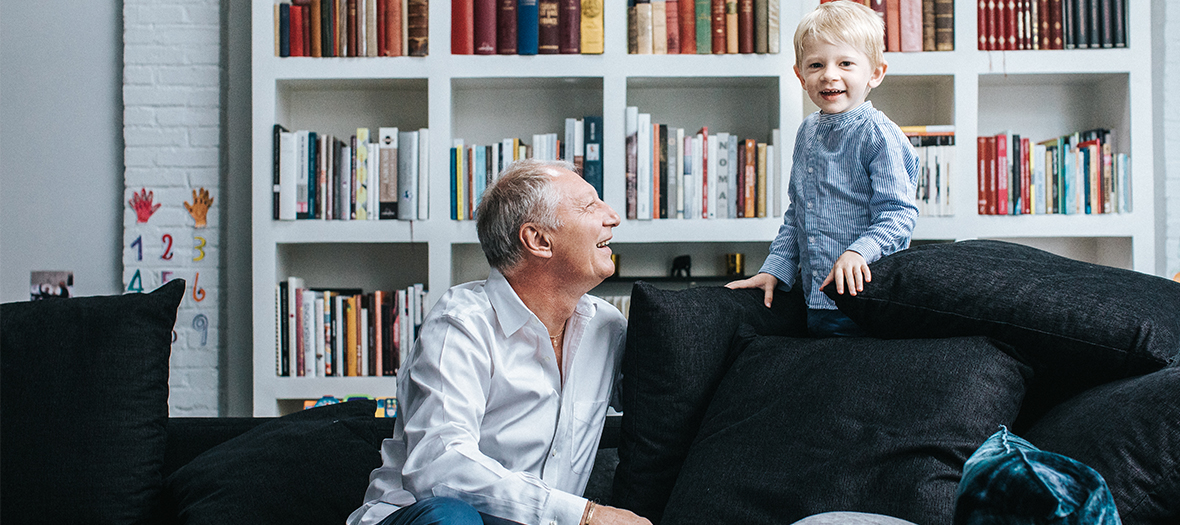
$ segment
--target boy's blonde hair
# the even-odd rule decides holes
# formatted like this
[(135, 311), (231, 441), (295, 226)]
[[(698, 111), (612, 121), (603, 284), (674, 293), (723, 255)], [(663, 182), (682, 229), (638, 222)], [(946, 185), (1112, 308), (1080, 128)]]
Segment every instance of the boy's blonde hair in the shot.
[(801, 19), (794, 36), (794, 46), (796, 58), (796, 67), (803, 68), (803, 44), (808, 38), (835, 43), (845, 43), (861, 50), (869, 59), (874, 68), (884, 63), (884, 23), (880, 16), (870, 8), (855, 0), (838, 0), (821, 4)]

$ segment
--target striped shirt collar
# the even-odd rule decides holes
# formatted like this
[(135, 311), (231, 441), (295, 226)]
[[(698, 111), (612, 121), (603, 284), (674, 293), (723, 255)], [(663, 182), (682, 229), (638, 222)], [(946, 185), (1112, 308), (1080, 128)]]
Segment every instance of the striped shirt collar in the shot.
[(829, 114), (821, 112), (817, 112), (817, 124), (832, 126), (838, 126), (857, 121), (870, 114), (873, 108), (872, 102), (867, 100), (857, 107), (841, 113)]

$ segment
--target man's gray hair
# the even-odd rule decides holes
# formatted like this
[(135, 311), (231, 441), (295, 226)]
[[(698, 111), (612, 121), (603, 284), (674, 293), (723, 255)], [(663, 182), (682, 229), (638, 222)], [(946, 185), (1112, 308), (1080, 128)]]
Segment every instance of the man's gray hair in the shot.
[(527, 223), (536, 223), (541, 230), (556, 231), (561, 225), (557, 212), (561, 197), (552, 184), (551, 170), (556, 169), (574, 170), (574, 166), (566, 161), (523, 159), (510, 164), (484, 192), (476, 211), (477, 235), (489, 265), (503, 272), (510, 269), (523, 259), (524, 248), (519, 239), (520, 228)]

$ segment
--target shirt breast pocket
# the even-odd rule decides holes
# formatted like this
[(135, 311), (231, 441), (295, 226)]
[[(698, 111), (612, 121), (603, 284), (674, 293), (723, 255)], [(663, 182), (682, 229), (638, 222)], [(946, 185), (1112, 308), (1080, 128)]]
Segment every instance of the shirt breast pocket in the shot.
[(575, 472), (582, 473), (593, 469), (593, 458), (595, 454), (603, 421), (605, 414), (606, 400), (596, 400), (594, 401), (578, 402), (574, 403), (573, 433), (575, 449), (572, 459), (572, 467)]

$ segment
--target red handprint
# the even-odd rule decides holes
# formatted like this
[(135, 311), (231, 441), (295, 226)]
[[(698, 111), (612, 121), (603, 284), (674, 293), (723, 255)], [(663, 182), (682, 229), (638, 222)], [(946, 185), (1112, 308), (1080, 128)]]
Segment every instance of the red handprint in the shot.
[(146, 223), (154, 212), (161, 206), (159, 203), (153, 204), (153, 192), (149, 192), (144, 188), (138, 193), (133, 193), (133, 197), (129, 200), (129, 204), (135, 209), (138, 223)]

